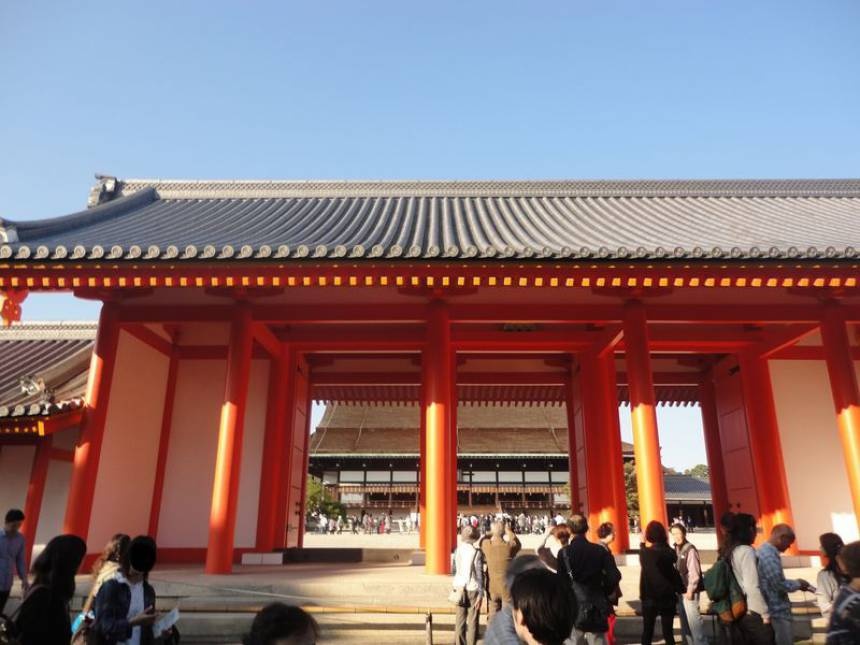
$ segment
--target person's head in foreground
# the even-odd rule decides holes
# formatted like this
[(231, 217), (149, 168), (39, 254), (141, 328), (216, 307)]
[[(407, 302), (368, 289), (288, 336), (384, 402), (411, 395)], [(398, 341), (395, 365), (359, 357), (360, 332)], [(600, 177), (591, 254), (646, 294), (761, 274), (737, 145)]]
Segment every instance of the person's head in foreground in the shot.
[(687, 530), (685, 526), (679, 523), (674, 523), (671, 527), (670, 531), (672, 538), (674, 544), (678, 546), (682, 546), (686, 541)]
[(131, 540), (130, 536), (122, 533), (113, 535), (106, 545), (102, 553), (94, 563), (92, 571), (96, 577), (106, 563), (120, 563), (128, 547)]
[(647, 524), (644, 536), (647, 542), (653, 545), (664, 545), (668, 544), (668, 537), (666, 529), (660, 521), (653, 520)]
[(536, 569), (523, 572), (515, 578), (511, 587), (511, 596), (515, 629), (519, 638), (529, 645), (561, 645), (570, 637), (574, 622), (574, 598), (563, 578), (545, 569)]
[(319, 626), (312, 616), (300, 608), (280, 603), (272, 603), (257, 613), (253, 621), (250, 632), (243, 641), (243, 645), (314, 645), (319, 635)]
[(784, 552), (795, 542), (795, 534), (792, 528), (786, 524), (778, 524), (773, 526), (770, 536), (769, 541), (780, 553)]
[(584, 515), (578, 514), (571, 515), (569, 522), (569, 526), (571, 531), (574, 536), (584, 536), (587, 532), (589, 528), (587, 520)]
[(860, 541), (855, 541), (844, 546), (839, 552), (837, 556), (837, 560), (841, 569), (851, 580), (853, 585), (860, 583)]
[(612, 544), (615, 539), (615, 529), (612, 522), (604, 522), (597, 528), (597, 535), (599, 539), (603, 544), (608, 545)]
[(737, 513), (734, 517), (729, 535), (729, 541), (732, 546), (747, 545), (752, 545), (756, 537), (756, 519), (752, 515), (744, 513)]
[(120, 570), (127, 580), (133, 584), (145, 580), (156, 563), (157, 549), (155, 541), (150, 536), (138, 536), (131, 540), (126, 551), (122, 556), (120, 562)]
[(8, 534), (17, 533), (20, 529), (25, 517), (23, 512), (19, 509), (11, 509), (5, 514), (4, 529)]
[(844, 540), (836, 533), (829, 532), (823, 534), (819, 537), (823, 568), (839, 575), (843, 573), (838, 563), (837, 557), (844, 546)]
[(86, 553), (86, 544), (80, 537), (66, 534), (52, 538), (32, 564), (31, 570), (34, 578), (33, 585), (48, 588), (54, 596), (68, 602), (73, 597), (75, 588), (75, 575)]
[(477, 528), (470, 526), (465, 526), (460, 530), (460, 535), (462, 542), (473, 544), (477, 540), (479, 536)]
[(565, 523), (560, 523), (552, 527), (547, 538), (546, 543), (547, 548), (549, 548), (553, 556), (557, 556), (560, 549), (568, 545), (571, 537), (571, 532), (569, 526)]

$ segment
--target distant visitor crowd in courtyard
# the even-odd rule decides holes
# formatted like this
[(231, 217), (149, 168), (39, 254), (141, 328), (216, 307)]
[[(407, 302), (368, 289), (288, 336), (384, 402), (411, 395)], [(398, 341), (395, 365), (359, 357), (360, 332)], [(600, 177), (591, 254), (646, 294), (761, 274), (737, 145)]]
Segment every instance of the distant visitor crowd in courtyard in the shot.
[[(721, 520), (719, 558), (706, 572), (684, 523), (677, 521), (669, 527), (652, 520), (641, 535), (638, 555), (641, 568), (639, 591), (642, 622), (641, 643), (651, 645), (658, 618), (664, 643), (674, 643), (673, 620), (679, 615), (683, 639), (692, 645), (709, 643), (702, 617), (702, 594), (706, 594), (718, 626), (717, 641), (731, 645), (789, 645), (794, 641), (790, 593), (799, 590), (811, 591), (826, 622), (828, 645), (860, 645), (860, 541), (845, 545), (836, 533), (820, 535), (822, 566), (815, 584), (786, 578), (780, 556), (795, 542), (794, 531), (785, 523), (774, 526), (768, 539), (755, 549), (756, 521), (752, 515), (727, 513)], [(452, 555), (454, 575), (449, 600), (456, 608), (455, 643), (472, 645), (478, 641), (481, 609), (486, 605), (488, 616), (482, 642), (491, 645), (615, 645), (616, 611), (621, 596), (621, 573), (610, 550), (616, 530), (609, 522), (597, 527), (598, 542), (588, 540), (589, 525), (583, 515), (523, 519), (501, 515), (459, 518), (459, 544)], [(27, 572), (21, 510), (8, 511), (0, 538), (0, 642), (4, 645), (179, 643), (178, 611), (156, 612), (156, 592), (148, 580), (157, 560), (157, 546), (150, 536), (114, 535), (92, 567), (92, 585), (77, 616), (70, 611), (78, 573), (87, 551), (86, 543), (75, 535), (60, 535), (50, 540)], [(313, 617), (300, 608), (274, 602), (256, 615), (244, 645), (305, 645), (317, 642), (321, 631)], [(367, 514), (334, 524), (334, 531), (366, 527), (389, 533), (391, 516), (385, 512), (375, 521)], [(534, 531), (537, 525), (544, 537), (535, 554), (524, 554), (517, 532)], [(21, 582), (21, 598), (14, 610), (4, 614), (16, 576)], [(320, 517), (319, 528), (331, 533), (330, 519)]]

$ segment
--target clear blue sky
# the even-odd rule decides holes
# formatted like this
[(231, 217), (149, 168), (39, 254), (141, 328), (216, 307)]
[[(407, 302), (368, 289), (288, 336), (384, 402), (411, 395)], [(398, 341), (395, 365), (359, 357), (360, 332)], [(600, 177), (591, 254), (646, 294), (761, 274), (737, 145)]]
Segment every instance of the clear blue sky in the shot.
[[(0, 5), (0, 217), (15, 219), (53, 216), (83, 207), (94, 171), (129, 177), (256, 178), (564, 178), (729, 177), (823, 177), (860, 175), (860, 1), (802, 1), (504, 2), (190, 2), (176, 2), (5, 2)], [(685, 466), (701, 460), (700, 442), (688, 450), (689, 415), (669, 410), (663, 431), (664, 458), (670, 466)], [(27, 318), (88, 318), (96, 315), (93, 305), (60, 298), (31, 297), (24, 306)]]

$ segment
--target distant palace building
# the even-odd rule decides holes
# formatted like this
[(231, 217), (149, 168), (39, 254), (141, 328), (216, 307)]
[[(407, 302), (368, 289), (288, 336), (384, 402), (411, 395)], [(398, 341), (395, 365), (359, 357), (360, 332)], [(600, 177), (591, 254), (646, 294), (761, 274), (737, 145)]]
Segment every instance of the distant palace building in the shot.
[[(562, 406), (484, 406), (460, 405), (458, 409), (458, 461), (457, 480), (458, 511), (465, 513), (485, 513), (500, 510), (517, 514), (570, 513), (569, 476), (569, 450), (566, 413)], [(310, 473), (321, 480), (330, 493), (353, 513), (365, 509), (372, 512), (391, 511), (396, 517), (418, 509), (419, 454), (416, 449), (419, 433), (419, 409), (415, 406), (380, 406), (331, 403), (328, 407), (310, 442)], [(666, 474), (664, 480), (668, 517), (689, 516), (697, 526), (713, 524), (710, 488), (706, 481), (682, 474)], [(624, 462), (633, 460), (633, 444), (622, 442)]]

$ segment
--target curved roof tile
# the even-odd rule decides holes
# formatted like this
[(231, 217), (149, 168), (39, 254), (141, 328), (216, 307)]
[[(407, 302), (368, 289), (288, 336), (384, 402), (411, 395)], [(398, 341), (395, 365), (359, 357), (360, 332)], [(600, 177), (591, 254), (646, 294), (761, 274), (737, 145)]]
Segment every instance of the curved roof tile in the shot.
[(0, 220), (0, 258), (27, 261), (126, 259), (166, 260), (192, 258), (239, 261), (269, 258), (501, 259), (590, 258), (638, 261), (660, 258), (854, 258), (860, 241), (860, 180), (656, 180), (634, 181), (239, 181), (121, 180), (103, 177), (91, 194), (92, 208), (71, 215), (34, 221)]

